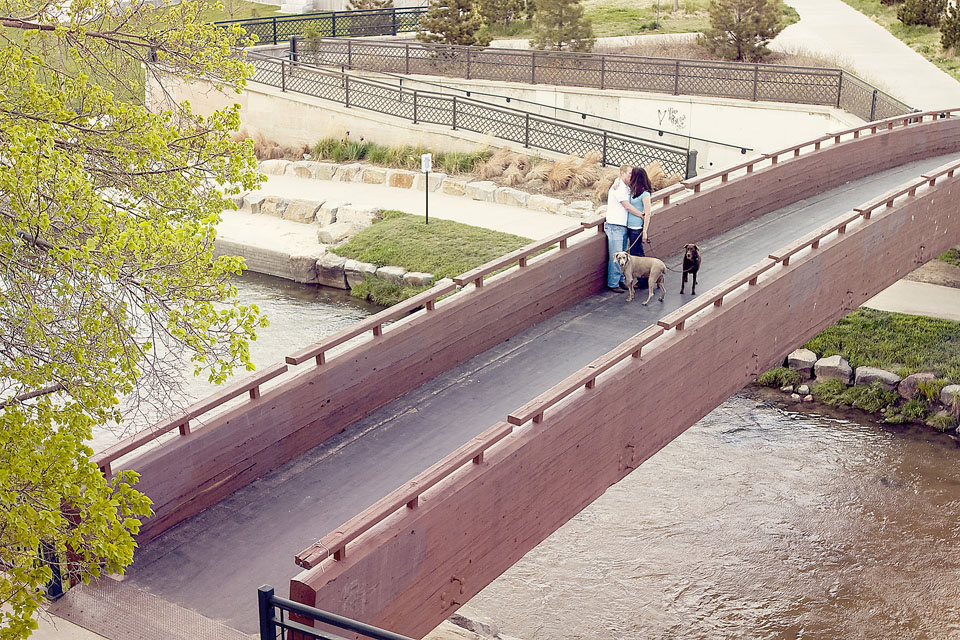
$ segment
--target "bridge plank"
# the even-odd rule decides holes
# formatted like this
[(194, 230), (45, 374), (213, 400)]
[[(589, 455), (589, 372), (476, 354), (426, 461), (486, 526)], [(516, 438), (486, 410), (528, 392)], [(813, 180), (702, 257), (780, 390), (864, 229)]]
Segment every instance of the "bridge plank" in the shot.
[(434, 301), (440, 297), (456, 290), (456, 284), (452, 282), (442, 282), (421, 293), (354, 324), (290, 355), (285, 358), (287, 364), (298, 365), (313, 358), (321, 356), (327, 351), (357, 336), (381, 326), (385, 323), (402, 317), (415, 310)]
[(93, 462), (102, 468), (109, 463), (172, 430), (242, 394), (249, 392), (264, 383), (286, 372), (288, 368), (286, 364), (274, 364), (255, 374), (226, 387), (206, 398), (189, 406), (184, 410), (167, 419), (157, 423), (122, 440), (92, 457)]
[(454, 283), (462, 286), (509, 266), (555, 244), (560, 243), (583, 231), (586, 226), (581, 225), (564, 230), (553, 235), (520, 248), (499, 258), (493, 260), (453, 278)]
[(312, 568), (328, 557), (341, 558), (346, 545), (379, 523), (405, 505), (413, 506), (420, 495), (459, 469), (468, 462), (476, 459), (492, 446), (510, 434), (513, 428), (510, 424), (499, 422), (457, 449), (407, 483), (392, 492), (370, 507), (358, 514), (338, 530), (326, 536), (296, 555), (295, 560), (298, 565), (308, 569)]

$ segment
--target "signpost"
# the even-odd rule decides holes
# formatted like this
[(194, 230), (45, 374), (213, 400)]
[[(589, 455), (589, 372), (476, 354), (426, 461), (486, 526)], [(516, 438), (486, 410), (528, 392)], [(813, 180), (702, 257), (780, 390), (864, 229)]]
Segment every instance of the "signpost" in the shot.
[(421, 155), (421, 169), (425, 176), (425, 224), (429, 224), (429, 173), (432, 168), (432, 153), (426, 153)]

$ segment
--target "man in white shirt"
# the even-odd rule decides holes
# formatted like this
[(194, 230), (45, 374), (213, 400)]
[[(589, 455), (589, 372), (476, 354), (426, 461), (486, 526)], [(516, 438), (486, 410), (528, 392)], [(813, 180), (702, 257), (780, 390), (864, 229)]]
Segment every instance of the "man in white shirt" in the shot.
[(629, 203), (630, 194), (628, 184), (633, 167), (626, 165), (620, 167), (619, 177), (613, 183), (608, 191), (607, 206), (604, 230), (607, 237), (608, 253), (607, 280), (608, 289), (617, 292), (626, 290), (626, 285), (619, 267), (613, 258), (615, 253), (627, 250), (627, 213), (629, 209), (636, 215), (643, 215)]

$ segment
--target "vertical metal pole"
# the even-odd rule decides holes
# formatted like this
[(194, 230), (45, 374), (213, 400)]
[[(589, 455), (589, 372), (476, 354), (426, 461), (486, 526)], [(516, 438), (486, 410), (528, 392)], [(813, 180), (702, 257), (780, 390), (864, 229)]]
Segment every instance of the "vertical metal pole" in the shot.
[(608, 165), (607, 158), (608, 145), (607, 142), (607, 131), (605, 130), (603, 131), (602, 146), (602, 154), (601, 165), (604, 166)]
[(285, 85), (286, 71), (285, 72), (286, 60), (281, 60), (281, 90), (285, 93)]
[(875, 120), (875, 115), (877, 98), (878, 90), (874, 89), (873, 91), (869, 121), (872, 122)]
[(535, 52), (531, 51), (531, 85), (536, 83), (536, 56)]
[(425, 174), (425, 224), (429, 224), (429, 170)]
[(397, 30), (397, 11), (395, 7), (392, 12), (392, 35), (396, 36), (398, 31)]
[(674, 95), (679, 95), (680, 68), (680, 62), (678, 59), (675, 64), (675, 80)]
[(336, 37), (336, 12), (332, 12), (331, 15), (332, 19), (331, 24), (331, 37)]
[(298, 60), (298, 56), (296, 40), (296, 36), (291, 36), (289, 41), (290, 59), (291, 61), (295, 62)]
[(753, 96), (752, 100), (757, 102), (758, 88), (758, 84), (759, 66), (756, 62), (754, 66), (753, 91)]
[(453, 130), (457, 130), (457, 98), (454, 94), (452, 102), (453, 107), (452, 112), (452, 126)]
[(526, 112), (525, 117), (525, 129), (524, 144), (525, 148), (529, 148), (530, 119), (530, 114)]
[(271, 601), (274, 595), (274, 588), (268, 585), (262, 585), (258, 590), (259, 627), (260, 633), (260, 640), (275, 640), (274, 630), (272, 620), (272, 606)]
[(413, 92), (413, 124), (417, 124), (417, 92), (415, 89)]
[(51, 568), (51, 580), (46, 584), (45, 594), (48, 599), (54, 600), (59, 598), (64, 594), (60, 564), (57, 555), (55, 546), (51, 543), (42, 539), (39, 546), (41, 560)]
[(600, 89), (604, 91), (605, 85), (605, 55), (601, 55), (601, 60), (600, 83)]
[(841, 69), (838, 74), (838, 80), (837, 99), (836, 104), (837, 108), (840, 108), (842, 97), (842, 85), (843, 77), (845, 72)]
[(348, 75), (344, 75), (345, 99), (345, 107), (349, 108), (350, 104), (349, 99), (349, 82), (350, 78)]
[(273, 40), (273, 44), (277, 44), (277, 21), (276, 17), (273, 17), (272, 20)]
[(348, 38), (347, 45), (347, 57), (348, 55), (347, 66), (348, 68), (352, 68), (352, 39)]
[(405, 73), (408, 74), (410, 73), (410, 45), (406, 43), (405, 48)]
[(471, 48), (467, 46), (466, 51), (466, 79), (471, 79)]

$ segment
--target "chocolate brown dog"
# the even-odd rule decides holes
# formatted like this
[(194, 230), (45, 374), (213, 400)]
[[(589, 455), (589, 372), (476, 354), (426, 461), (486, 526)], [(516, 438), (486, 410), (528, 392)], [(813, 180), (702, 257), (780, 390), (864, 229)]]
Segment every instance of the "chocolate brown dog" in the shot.
[(692, 283), (691, 294), (696, 295), (695, 289), (697, 282), (697, 273), (701, 264), (701, 258), (699, 250), (696, 244), (686, 244), (682, 268), (682, 280), (680, 293), (683, 294), (687, 280), (688, 274), (692, 274)]

